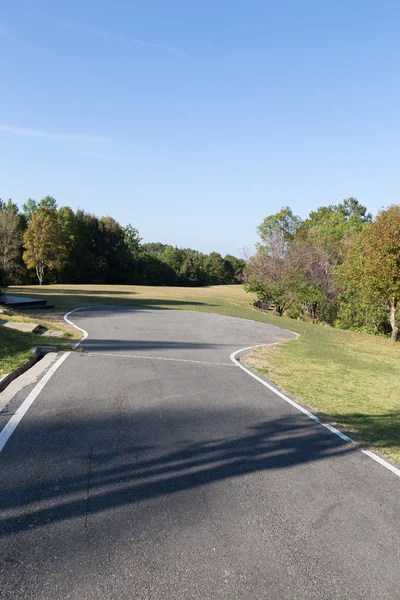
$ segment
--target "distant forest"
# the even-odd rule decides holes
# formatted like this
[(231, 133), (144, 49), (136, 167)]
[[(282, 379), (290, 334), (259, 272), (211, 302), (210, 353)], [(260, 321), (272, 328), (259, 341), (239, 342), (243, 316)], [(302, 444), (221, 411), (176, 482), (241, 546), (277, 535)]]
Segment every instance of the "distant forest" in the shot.
[(6, 202), (0, 200), (0, 287), (4, 288), (6, 284), (53, 283), (131, 284), (185, 286), (201, 286), (238, 283), (246, 264), (245, 260), (229, 255), (223, 257), (217, 252), (212, 252), (208, 255), (189, 248), (179, 248), (168, 244), (156, 243), (143, 244), (137, 229), (130, 225), (122, 226), (111, 216), (98, 217), (81, 209), (74, 211), (67, 206), (59, 207), (54, 197), (48, 196), (38, 202), (30, 198), (21, 209), (10, 199)]

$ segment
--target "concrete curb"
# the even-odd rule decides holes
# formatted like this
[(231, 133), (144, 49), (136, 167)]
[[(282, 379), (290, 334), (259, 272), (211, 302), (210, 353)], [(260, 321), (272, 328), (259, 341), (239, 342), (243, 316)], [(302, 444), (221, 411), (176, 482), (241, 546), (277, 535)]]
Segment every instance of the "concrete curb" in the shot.
[(10, 373), (7, 374), (0, 378), (0, 393), (6, 389), (8, 385), (18, 377), (24, 373), (39, 361), (44, 356), (50, 352), (57, 352), (57, 348), (54, 346), (37, 346), (32, 349), (34, 356), (28, 360), (22, 365)]

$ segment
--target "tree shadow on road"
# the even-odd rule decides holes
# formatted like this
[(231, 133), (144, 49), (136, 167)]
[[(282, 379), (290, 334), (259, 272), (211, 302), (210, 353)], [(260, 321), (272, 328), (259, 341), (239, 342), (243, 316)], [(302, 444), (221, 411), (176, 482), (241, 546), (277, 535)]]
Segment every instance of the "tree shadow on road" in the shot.
[[(2, 467), (7, 473), (7, 487), (0, 496), (0, 508), (3, 516), (0, 526), (2, 535), (10, 535), (50, 524), (92, 515), (170, 495), (179, 496), (197, 488), (273, 471), (295, 468), (302, 464), (343, 456), (354, 451), (354, 447), (345, 444), (316, 424), (299, 415), (248, 424), (232, 435), (232, 427), (225, 426), (232, 416), (225, 411), (212, 411), (168, 410), (167, 419), (160, 419), (159, 408), (112, 418), (109, 414), (97, 419), (51, 418), (26, 422), (23, 435), (12, 437), (2, 457)], [(204, 437), (204, 431), (217, 431), (219, 427), (221, 435)], [(26, 471), (33, 459), (36, 466), (30, 473)], [(233, 423), (238, 430), (237, 418)]]
[(86, 354), (94, 353), (98, 354), (117, 351), (148, 351), (169, 349), (184, 350), (188, 349), (197, 350), (208, 350), (228, 348), (232, 348), (232, 344), (218, 343), (190, 342), (167, 340), (112, 340), (93, 338), (89, 338), (80, 346)]
[(390, 450), (392, 456), (400, 456), (400, 410), (391, 410), (375, 414), (361, 413), (363, 412), (353, 413), (333, 412), (329, 414), (322, 413), (321, 417), (330, 422), (334, 421), (342, 427), (352, 433), (354, 430), (360, 438), (360, 444), (368, 440), (368, 445), (375, 445), (380, 448)]

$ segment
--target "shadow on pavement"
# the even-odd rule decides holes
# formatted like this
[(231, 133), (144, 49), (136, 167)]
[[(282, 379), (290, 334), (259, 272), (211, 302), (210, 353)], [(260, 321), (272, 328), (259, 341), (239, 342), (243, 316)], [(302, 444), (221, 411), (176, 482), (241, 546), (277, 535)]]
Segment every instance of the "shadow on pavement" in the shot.
[(82, 350), (86, 353), (94, 352), (98, 353), (114, 351), (142, 351), (168, 349), (198, 349), (196, 350), (207, 349), (230, 348), (232, 344), (192, 342), (187, 342), (163, 340), (159, 341), (145, 340), (120, 340), (94, 339), (89, 337), (82, 345)]
[(167, 298), (163, 299), (147, 298), (142, 296), (135, 298), (138, 293), (133, 291), (103, 290), (83, 290), (43, 288), (43, 290), (34, 288), (31, 293), (26, 291), (26, 288), (20, 288), (16, 287), (11, 290), (13, 294), (22, 297), (33, 297), (44, 300), (55, 305), (54, 312), (66, 312), (80, 306), (110, 307), (145, 308), (177, 308), (194, 306), (213, 307), (215, 305), (205, 300), (204, 302), (187, 299), (180, 300)]
[[(1, 535), (10, 535), (54, 523), (148, 501), (157, 497), (182, 494), (188, 490), (253, 474), (273, 470), (292, 469), (299, 465), (353, 452), (355, 448), (344, 444), (339, 438), (329, 434), (317, 425), (297, 415), (240, 427), (240, 423), (225, 411), (172, 409), (161, 420), (159, 408), (115, 416), (105, 415), (101, 418), (52, 417), (26, 421), (23, 433), (11, 439), (2, 456), (3, 468), (8, 473), (6, 487), (0, 495), (0, 507), (3, 517), (0, 523)], [(209, 430), (222, 434), (209, 437), (201, 433)], [(246, 423), (246, 412), (242, 416)]]

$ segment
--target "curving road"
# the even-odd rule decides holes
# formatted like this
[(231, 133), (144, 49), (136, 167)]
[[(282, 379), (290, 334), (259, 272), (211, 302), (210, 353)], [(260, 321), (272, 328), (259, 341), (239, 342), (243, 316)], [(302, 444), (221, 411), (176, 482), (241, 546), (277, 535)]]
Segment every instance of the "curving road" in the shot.
[[(72, 353), (49, 380), (0, 454), (1, 491), (0, 598), (18, 600), (90, 599), (179, 600), (237, 599), (300, 600), (304, 599), (393, 600), (400, 597), (400, 479), (274, 395), (230, 361), (229, 354), (243, 347), (279, 341), (294, 335), (271, 326), (218, 315), (164, 310), (91, 309), (74, 313), (69, 319), (90, 334), (79, 353)], [(8, 415), (25, 399), (28, 388), (13, 399)]]

